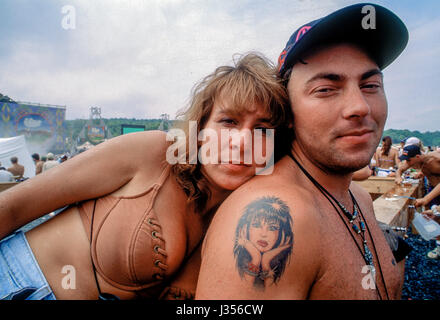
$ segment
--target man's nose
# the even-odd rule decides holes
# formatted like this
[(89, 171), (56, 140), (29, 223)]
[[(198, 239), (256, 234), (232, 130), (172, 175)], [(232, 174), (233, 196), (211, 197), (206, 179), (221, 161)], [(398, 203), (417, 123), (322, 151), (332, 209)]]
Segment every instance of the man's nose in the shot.
[(371, 110), (370, 106), (364, 95), (361, 90), (358, 86), (354, 86), (348, 90), (347, 94), (344, 101), (345, 105), (343, 111), (343, 117), (347, 119), (362, 118), (370, 114)]

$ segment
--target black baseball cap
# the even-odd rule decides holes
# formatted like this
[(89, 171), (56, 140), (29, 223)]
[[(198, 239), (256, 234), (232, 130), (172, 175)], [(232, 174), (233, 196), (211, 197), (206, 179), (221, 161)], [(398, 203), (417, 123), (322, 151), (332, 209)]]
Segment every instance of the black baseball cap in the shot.
[(417, 145), (409, 145), (403, 148), (402, 154), (399, 158), (401, 161), (408, 160), (411, 158), (421, 154), (420, 147)]
[(299, 28), (292, 34), (285, 47), (281, 53), (278, 60), (278, 71), (280, 76), (283, 77), (284, 73), (298, 61), (305, 52), (314, 47), (325, 44), (344, 42), (353, 43), (362, 47), (377, 64), (381, 70), (390, 64), (397, 58), (407, 45), (409, 35), (406, 27), (399, 17), (389, 10), (376, 4), (366, 3), (360, 3), (343, 8), (332, 13), (322, 18), (315, 20), (304, 25)]

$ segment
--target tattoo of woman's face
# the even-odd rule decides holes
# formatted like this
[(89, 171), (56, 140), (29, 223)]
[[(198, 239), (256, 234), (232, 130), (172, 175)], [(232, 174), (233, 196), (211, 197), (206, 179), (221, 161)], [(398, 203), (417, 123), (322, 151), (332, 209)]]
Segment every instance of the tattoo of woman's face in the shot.
[(293, 235), (292, 228), (293, 224), (288, 206), (281, 200), (275, 197), (264, 197), (251, 202), (245, 209), (243, 214), (238, 223), (235, 234), (234, 254), (238, 271), (241, 277), (252, 282), (255, 287), (264, 289), (267, 285), (278, 282), (283, 273), (288, 262), (291, 254), (293, 243)]

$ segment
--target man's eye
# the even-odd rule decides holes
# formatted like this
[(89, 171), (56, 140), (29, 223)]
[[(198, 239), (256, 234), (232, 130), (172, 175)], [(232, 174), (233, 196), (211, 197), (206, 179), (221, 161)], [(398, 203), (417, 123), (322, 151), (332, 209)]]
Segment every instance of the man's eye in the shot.
[(370, 90), (370, 91), (379, 89), (381, 86), (377, 84), (364, 84), (366, 85), (362, 85), (361, 88), (361, 89), (365, 89)]
[(315, 94), (320, 95), (324, 95), (333, 93), (335, 90), (334, 88), (330, 87), (319, 87), (312, 92)]

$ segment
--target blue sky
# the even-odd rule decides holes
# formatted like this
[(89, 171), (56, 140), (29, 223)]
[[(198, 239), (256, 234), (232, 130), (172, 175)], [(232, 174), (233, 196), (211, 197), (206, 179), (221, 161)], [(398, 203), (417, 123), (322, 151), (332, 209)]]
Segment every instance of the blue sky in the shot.
[[(16, 100), (67, 106), (66, 119), (87, 118), (91, 106), (101, 107), (103, 117), (156, 118), (167, 112), (173, 119), (178, 110), (186, 106), (193, 85), (220, 65), (230, 64), (235, 53), (259, 51), (275, 62), (289, 37), (296, 27), (357, 1), (337, 0), (273, 0), (269, 1), (255, 0), (92, 0), (0, 0), (0, 92)], [(391, 9), (406, 23), (410, 33), (410, 41), (405, 51), (384, 73), (389, 112), (386, 128), (426, 131), (440, 130), (440, 91), (437, 87), (440, 77), (440, 1), (387, 0), (373, 2)], [(75, 10), (75, 29), (64, 29), (61, 24), (67, 15), (60, 10), (70, 4)]]

